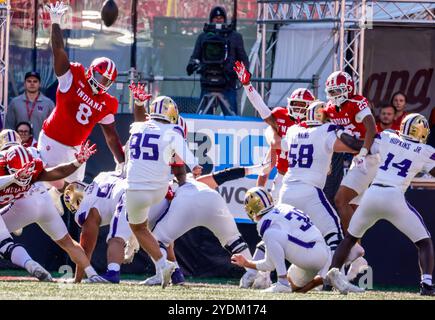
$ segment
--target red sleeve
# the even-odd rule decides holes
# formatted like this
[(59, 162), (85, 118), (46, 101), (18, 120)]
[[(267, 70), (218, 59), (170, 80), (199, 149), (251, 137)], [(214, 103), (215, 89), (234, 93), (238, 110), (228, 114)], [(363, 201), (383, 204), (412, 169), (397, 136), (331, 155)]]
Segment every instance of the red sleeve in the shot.
[(40, 159), (35, 159), (35, 173), (33, 174), (32, 181), (37, 181), (37, 180), (39, 176), (42, 172), (44, 170), (44, 166), (42, 160)]
[(84, 76), (85, 72), (85, 69), (83, 65), (77, 62), (71, 62), (70, 65), (70, 69), (74, 78), (76, 75), (83, 74)]

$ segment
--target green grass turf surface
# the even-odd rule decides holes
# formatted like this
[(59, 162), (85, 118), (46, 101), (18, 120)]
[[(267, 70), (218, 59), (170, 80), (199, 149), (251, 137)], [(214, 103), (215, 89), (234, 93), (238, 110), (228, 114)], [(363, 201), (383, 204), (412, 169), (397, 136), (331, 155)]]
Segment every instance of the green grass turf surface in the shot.
[[(27, 276), (26, 272), (16, 271), (4, 271), (0, 272), (0, 300), (9, 299), (62, 299), (86, 300), (99, 299), (109, 299), (120, 300), (124, 299), (179, 300), (199, 300), (203, 299), (216, 300), (267, 300), (271, 299), (288, 300), (364, 300), (386, 300), (430, 299), (435, 300), (435, 298), (423, 297), (418, 295), (415, 288), (377, 288), (369, 290), (362, 294), (341, 295), (337, 292), (321, 292), (315, 291), (305, 294), (282, 294), (269, 294), (256, 290), (239, 289), (237, 285), (238, 279), (195, 279), (187, 278), (185, 286), (170, 286), (163, 290), (159, 287), (148, 287), (139, 285), (139, 281), (144, 279), (144, 276), (125, 275), (119, 285), (111, 284), (66, 284), (58, 282), (52, 283), (41, 283)], [(62, 275), (52, 274), (56, 278)]]

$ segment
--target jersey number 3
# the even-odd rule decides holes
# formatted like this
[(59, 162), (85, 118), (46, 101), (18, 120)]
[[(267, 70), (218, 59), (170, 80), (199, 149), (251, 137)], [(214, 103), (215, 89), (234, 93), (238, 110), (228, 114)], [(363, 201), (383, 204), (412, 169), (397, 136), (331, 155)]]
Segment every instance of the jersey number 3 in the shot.
[(76, 119), (79, 123), (83, 125), (87, 125), (90, 121), (89, 122), (89, 118), (92, 114), (92, 111), (90, 107), (87, 105), (83, 103), (82, 102), (79, 106), (79, 107), (78, 111), (76, 115)]

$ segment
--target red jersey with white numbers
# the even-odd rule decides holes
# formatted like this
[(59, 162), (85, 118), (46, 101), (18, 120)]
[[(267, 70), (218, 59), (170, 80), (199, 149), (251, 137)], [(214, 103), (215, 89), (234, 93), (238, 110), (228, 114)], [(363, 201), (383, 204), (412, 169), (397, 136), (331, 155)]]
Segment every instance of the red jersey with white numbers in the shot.
[(50, 115), (44, 122), (43, 129), (47, 136), (67, 146), (75, 146), (79, 145), (87, 139), (96, 124), (109, 114), (116, 114), (118, 106), (118, 102), (116, 98), (106, 93), (94, 95), (90, 86), (85, 76), (85, 70), (82, 64), (76, 63), (71, 63), (70, 68), (73, 78), (71, 86), (68, 91), (64, 93), (57, 89), (56, 98), (56, 107)]
[[(0, 189), (0, 206), (8, 204), (24, 196), (30, 189), (41, 173), (43, 171), (44, 167), (43, 163), (41, 159), (35, 159), (35, 172), (30, 183), (26, 186), (20, 186), (14, 183), (10, 185), (3, 189)], [(9, 175), (8, 168), (7, 170), (6, 164), (5, 155), (0, 153), (0, 176)]]
[[(272, 115), (275, 119), (278, 125), (279, 131), (279, 135), (281, 138), (285, 136), (288, 128), (297, 123), (294, 119), (289, 116), (287, 108), (281, 107), (277, 107), (272, 110)], [(277, 160), (275, 166), (280, 173), (286, 173), (288, 169), (288, 161), (287, 157), (289, 152), (283, 152), (278, 149), (276, 150)]]
[(324, 111), (331, 122), (337, 125), (342, 126), (346, 129), (352, 131), (355, 136), (361, 139), (364, 139), (366, 131), (366, 129), (363, 123), (357, 121), (357, 114), (366, 109), (371, 110), (369, 109), (368, 100), (364, 97), (359, 95), (355, 95), (350, 99), (346, 101), (338, 108), (330, 101), (328, 102), (326, 107)]

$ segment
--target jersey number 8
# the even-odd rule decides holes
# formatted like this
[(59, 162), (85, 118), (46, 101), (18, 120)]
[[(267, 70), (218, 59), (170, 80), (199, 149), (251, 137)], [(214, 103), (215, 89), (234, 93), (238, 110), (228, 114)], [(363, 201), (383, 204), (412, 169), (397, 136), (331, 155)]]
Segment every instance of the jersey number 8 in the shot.
[(79, 107), (78, 111), (76, 115), (76, 119), (79, 123), (83, 125), (87, 125), (90, 121), (89, 122), (89, 118), (92, 114), (92, 111), (90, 107), (87, 105), (83, 103), (82, 102), (79, 106)]

